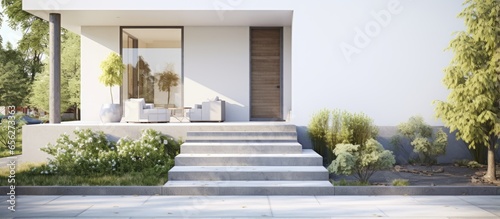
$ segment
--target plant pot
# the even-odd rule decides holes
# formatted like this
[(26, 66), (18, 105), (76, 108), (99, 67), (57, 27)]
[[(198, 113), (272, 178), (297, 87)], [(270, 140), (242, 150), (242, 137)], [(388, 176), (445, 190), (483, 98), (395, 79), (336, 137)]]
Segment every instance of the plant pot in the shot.
[(104, 104), (101, 106), (100, 115), (101, 122), (105, 123), (120, 122), (122, 117), (122, 108), (120, 104)]

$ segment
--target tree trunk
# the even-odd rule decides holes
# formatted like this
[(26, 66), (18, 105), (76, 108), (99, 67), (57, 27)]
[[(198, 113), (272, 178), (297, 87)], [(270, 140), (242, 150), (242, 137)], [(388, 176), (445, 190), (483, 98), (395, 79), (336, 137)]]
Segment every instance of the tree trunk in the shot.
[(170, 90), (168, 87), (167, 91), (168, 95), (167, 100), (167, 107), (170, 103), (169, 104), (170, 100)]
[(111, 101), (112, 103), (110, 104), (114, 104), (112, 93), (112, 86), (110, 86), (110, 91)]
[(495, 137), (490, 138), (490, 141), (488, 147), (487, 171), (485, 176), (483, 178), (491, 182), (492, 181), (496, 181), (496, 174), (495, 155), (495, 146), (496, 142), (498, 139), (499, 138), (495, 136)]

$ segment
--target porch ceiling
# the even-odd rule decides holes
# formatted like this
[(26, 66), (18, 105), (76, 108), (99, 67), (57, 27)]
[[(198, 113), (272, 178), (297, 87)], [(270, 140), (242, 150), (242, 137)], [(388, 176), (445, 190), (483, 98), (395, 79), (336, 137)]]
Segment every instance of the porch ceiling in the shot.
[(61, 13), (62, 26), (75, 32), (80, 33), (80, 26), (292, 26), (293, 10), (249, 10), (245, 11), (239, 10), (228, 10), (224, 11), (212, 10), (139, 10), (70, 10), (56, 11), (26, 10), (29, 12), (48, 21), (49, 13)]

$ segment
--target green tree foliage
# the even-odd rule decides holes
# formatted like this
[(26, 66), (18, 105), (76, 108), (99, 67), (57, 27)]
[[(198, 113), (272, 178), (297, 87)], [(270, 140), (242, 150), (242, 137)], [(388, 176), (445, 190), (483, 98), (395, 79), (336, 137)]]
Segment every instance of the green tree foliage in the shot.
[[(424, 122), (424, 119), (420, 116), (414, 116), (409, 119), (408, 122), (402, 123), (398, 126), (398, 135), (394, 136), (391, 140), (392, 144), (404, 150), (405, 145), (403, 144), (402, 137), (407, 138), (413, 148), (413, 152), (417, 154), (417, 158), (415, 160), (429, 165), (436, 164), (438, 155), (442, 155), (446, 153), (447, 139), (447, 135), (442, 129), (438, 129), (437, 133), (434, 135), (432, 127)], [(408, 159), (413, 159), (410, 153)]]
[(35, 78), (36, 74), (42, 72), (44, 66), (42, 59), (45, 51), (48, 45), (48, 38), (49, 26), (47, 21), (30, 14), (22, 10), (22, 0), (2, 0), (2, 5), (4, 9), (3, 14), (7, 16), (9, 21), (9, 26), (15, 30), (20, 30), (23, 32), (23, 36), (18, 44), (18, 49), (23, 55), (26, 64), (22, 65), (30, 75), (32, 82)]
[[(10, 115), (14, 119), (10, 119), (8, 114), (5, 118), (0, 121), (0, 158), (4, 155), (10, 156), (13, 155), (18, 155), (22, 146), (22, 126), (25, 125), (25, 121), (21, 117), (25, 114), (19, 113), (14, 115)], [(13, 144), (8, 144), (15, 140), (15, 147), (17, 150), (12, 151), (17, 154), (11, 154), (12, 149), (8, 147)]]
[(9, 43), (6, 48), (0, 47), (0, 106), (21, 106), (26, 102), (26, 98), (30, 91), (29, 81), (28, 74), (24, 71), (23, 67), (25, 63), (20, 52), (13, 49)]
[(158, 87), (160, 91), (164, 91), (168, 92), (167, 105), (170, 104), (171, 88), (174, 87), (178, 86), (179, 78), (179, 77), (173, 70), (173, 66), (169, 66), (164, 72), (158, 74)]
[(115, 53), (110, 53), (106, 59), (101, 63), (102, 74), (100, 75), (99, 80), (102, 83), (106, 86), (110, 87), (110, 91), (112, 103), (113, 103), (112, 86), (115, 86), (123, 84), (122, 83), (123, 72), (125, 68), (121, 56)]
[(328, 170), (337, 174), (349, 175), (353, 174), (360, 182), (367, 183), (369, 179), (376, 171), (391, 168), (395, 163), (395, 158), (391, 151), (385, 150), (381, 144), (372, 138), (367, 140), (364, 144), (337, 144), (333, 151), (336, 157), (336, 158), (328, 168)]
[[(61, 111), (63, 112), (72, 107), (76, 108), (80, 106), (80, 36), (76, 34), (66, 31), (63, 32), (61, 47), (62, 47), (61, 64)], [(32, 90), (29, 101), (32, 106), (45, 111), (49, 111), (49, 71), (46, 67), (43, 72), (37, 76), (32, 86)]]
[(491, 180), (496, 180), (495, 171), (495, 149), (500, 131), (500, 33), (500, 4), (498, 0), (467, 0), (463, 3), (465, 7), (458, 17), (465, 20), (466, 30), (460, 32), (451, 40), (449, 49), (453, 51), (454, 55), (449, 65), (445, 70), (444, 84), (451, 91), (446, 101), (438, 101), (436, 108), (437, 116), (442, 119), (451, 131), (456, 131), (457, 138), (464, 140), (471, 148), (486, 147), (488, 151), (488, 169), (484, 179)]
[(377, 137), (378, 129), (373, 125), (373, 121), (366, 115), (362, 113), (350, 113), (346, 111), (336, 110), (328, 110), (324, 109), (315, 114), (312, 118), (308, 128), (309, 135), (314, 147), (314, 150), (318, 153), (323, 156), (323, 162), (325, 166), (330, 164), (334, 157), (333, 151), (337, 144), (344, 143), (356, 144), (360, 145), (365, 143), (368, 139)]

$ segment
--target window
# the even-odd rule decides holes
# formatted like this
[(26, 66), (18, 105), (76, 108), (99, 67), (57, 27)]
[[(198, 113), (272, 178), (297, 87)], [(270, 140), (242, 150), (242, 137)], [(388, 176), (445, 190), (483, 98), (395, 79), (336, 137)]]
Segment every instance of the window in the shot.
[(144, 98), (147, 103), (154, 103), (155, 107), (175, 108), (183, 106), (182, 71), (182, 28), (144, 28), (128, 27), (122, 29), (122, 53), (123, 61), (126, 67), (124, 74), (123, 95), (124, 99), (135, 98)]

